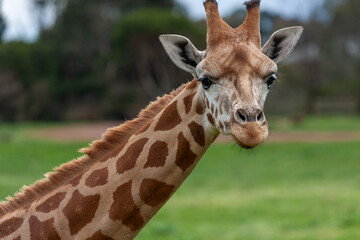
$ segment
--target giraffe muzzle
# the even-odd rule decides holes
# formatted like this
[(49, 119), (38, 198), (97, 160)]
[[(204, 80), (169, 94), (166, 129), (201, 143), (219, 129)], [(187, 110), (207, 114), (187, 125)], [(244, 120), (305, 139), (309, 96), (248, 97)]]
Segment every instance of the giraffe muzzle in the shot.
[(267, 139), (268, 135), (268, 125), (264, 114), (261, 109), (251, 109), (251, 112), (247, 109), (237, 109), (234, 113), (232, 118), (231, 125), (231, 131), (234, 141), (242, 147), (245, 148), (253, 148), (263, 143)]

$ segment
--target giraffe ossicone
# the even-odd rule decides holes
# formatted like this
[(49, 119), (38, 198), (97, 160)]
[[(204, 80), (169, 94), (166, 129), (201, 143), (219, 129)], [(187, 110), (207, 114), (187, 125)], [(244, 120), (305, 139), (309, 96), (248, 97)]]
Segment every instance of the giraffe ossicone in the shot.
[(159, 98), (142, 111), (137, 118), (107, 131), (100, 140), (93, 142), (90, 147), (80, 150), (86, 155), (59, 167), (53, 172), (46, 174), (46, 178), (24, 189), (6, 202), (0, 203), (0, 239), (133, 239), (173, 194), (192, 171), (204, 153), (220, 133), (233, 136), (235, 142), (245, 148), (252, 148), (264, 142), (268, 134), (268, 126), (263, 109), (266, 97), (272, 84), (276, 80), (277, 64), (286, 58), (294, 48), (303, 31), (302, 27), (285, 28), (274, 33), (261, 48), (260, 27), (260, 0), (246, 1), (247, 15), (243, 23), (238, 28), (233, 28), (223, 21), (218, 11), (218, 6), (216, 0), (208, 0), (204, 2), (207, 19), (207, 50), (200, 51), (185, 37), (177, 35), (161, 35), (160, 40), (172, 61), (179, 67), (195, 76), (194, 80), (181, 86), (168, 95)]

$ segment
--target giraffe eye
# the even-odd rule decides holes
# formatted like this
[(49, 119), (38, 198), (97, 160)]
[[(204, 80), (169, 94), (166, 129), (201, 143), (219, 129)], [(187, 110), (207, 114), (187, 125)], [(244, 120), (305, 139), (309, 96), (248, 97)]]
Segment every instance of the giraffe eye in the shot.
[(202, 85), (205, 90), (208, 90), (212, 84), (212, 81), (205, 77), (202, 77), (197, 80), (202, 82)]
[(275, 74), (271, 75), (266, 81), (266, 85), (267, 83), (268, 91), (270, 89), (272, 84), (273, 84), (274, 81), (277, 81), (277, 76), (276, 78)]

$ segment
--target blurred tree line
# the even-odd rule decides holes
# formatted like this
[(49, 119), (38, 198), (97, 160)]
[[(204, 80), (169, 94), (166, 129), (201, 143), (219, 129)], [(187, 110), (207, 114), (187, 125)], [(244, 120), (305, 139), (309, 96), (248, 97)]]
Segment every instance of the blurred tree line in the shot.
[[(205, 29), (184, 16), (182, 9), (170, 0), (99, 0), (55, 0), (57, 16), (56, 24), (50, 29), (43, 29), (39, 38), (35, 43), (13, 42), (0, 44), (0, 120), (56, 120), (101, 119), (128, 118), (134, 116), (145, 103), (174, 88), (190, 77), (174, 66), (164, 52), (158, 39), (159, 34), (175, 32), (186, 35), (195, 40), (196, 45), (204, 47), (205, 41)], [(40, 11), (47, 3), (43, 1), (34, 0), (35, 7)]]
[[(54, 26), (49, 29), (44, 28), (38, 40), (34, 43), (14, 42), (0, 43), (0, 120), (14, 121), (29, 120), (74, 120), (121, 119), (133, 117), (149, 101), (162, 94), (171, 90), (187, 80), (191, 80), (191, 76), (176, 68), (163, 51), (158, 39), (159, 34), (174, 33), (184, 35), (190, 38), (199, 49), (205, 49), (206, 30), (204, 21), (194, 22), (188, 19), (180, 6), (171, 0), (50, 0), (55, 7), (57, 18)], [(326, 8), (332, 17), (326, 21), (319, 21), (317, 17), (305, 24), (286, 20), (265, 12), (262, 17), (262, 29), (265, 41), (275, 29), (292, 25), (305, 25), (305, 34), (293, 57), (281, 70), (284, 74), (284, 80), (274, 88), (267, 106), (271, 112), (278, 113), (314, 112), (314, 104), (318, 96), (352, 96), (359, 97), (360, 87), (360, 47), (359, 16), (360, 12), (359, 1), (353, 0), (327, 0)], [(241, 23), (245, 15), (245, 11), (236, 11), (227, 21), (234, 25)], [(49, 2), (45, 0), (32, 0), (40, 16)], [(5, 25), (0, 15), (0, 35)]]
[(285, 79), (275, 86), (273, 92), (267, 104), (272, 111), (280, 114), (286, 112), (296, 115), (302, 115), (318, 113), (324, 111), (325, 113), (350, 114), (360, 113), (360, 30), (358, 26), (360, 25), (360, 1), (356, 0), (325, 0), (322, 11), (315, 11), (313, 17), (307, 23), (301, 23), (294, 21), (287, 21), (278, 17), (273, 18), (273, 26), (276, 29), (293, 25), (302, 25), (305, 29), (302, 39), (285, 65), (280, 65), (280, 79)]

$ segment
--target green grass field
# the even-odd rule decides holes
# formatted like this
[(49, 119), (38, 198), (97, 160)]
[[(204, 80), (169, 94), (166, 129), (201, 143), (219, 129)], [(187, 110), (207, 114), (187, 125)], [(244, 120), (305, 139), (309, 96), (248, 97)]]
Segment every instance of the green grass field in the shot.
[(270, 116), (268, 117), (269, 127), (270, 131), (303, 131), (307, 132), (312, 131), (322, 132), (331, 131), (360, 131), (360, 116), (334, 116), (330, 115), (328, 116), (306, 116), (301, 122), (295, 123), (288, 118), (280, 117), (276, 117)]
[[(191, 175), (160, 212), (151, 221), (138, 236), (138, 240), (169, 240), (196, 239), (217, 240), (221, 239), (262, 240), (288, 240), (347, 239), (351, 240), (360, 239), (360, 142), (350, 142), (348, 143), (287, 143), (266, 144), (254, 150), (243, 150), (232, 144), (217, 144), (212, 146)], [(2, 136), (12, 135), (4, 138), (0, 143), (0, 198), (4, 199), (8, 194), (12, 194), (24, 184), (30, 184), (55, 166), (79, 156), (76, 150), (88, 144), (83, 142), (67, 143), (29, 139), (22, 131), (35, 126), (31, 123), (30, 126), (11, 126), (0, 128)]]

